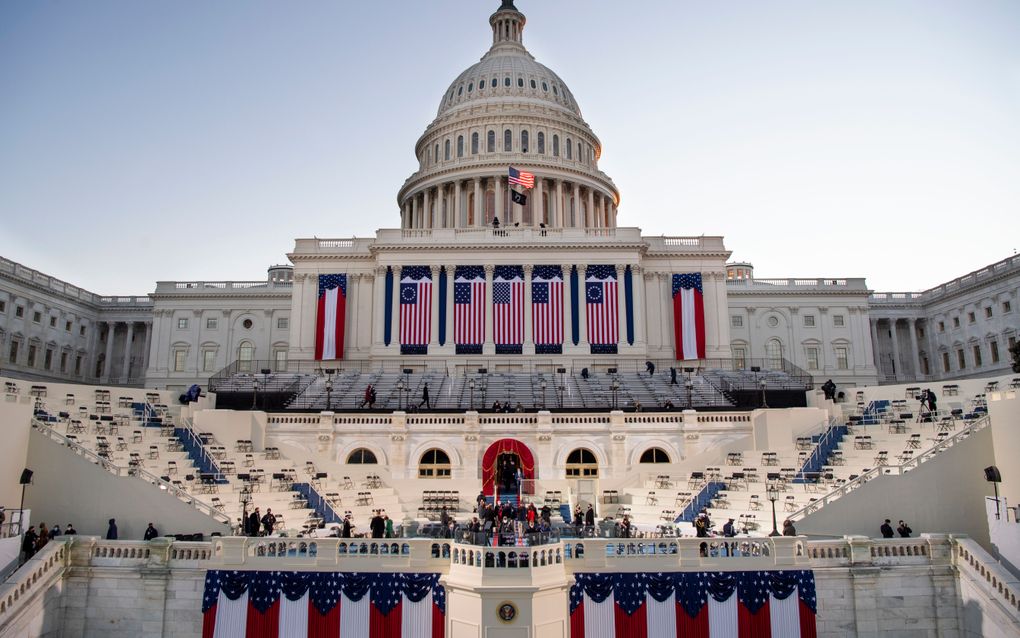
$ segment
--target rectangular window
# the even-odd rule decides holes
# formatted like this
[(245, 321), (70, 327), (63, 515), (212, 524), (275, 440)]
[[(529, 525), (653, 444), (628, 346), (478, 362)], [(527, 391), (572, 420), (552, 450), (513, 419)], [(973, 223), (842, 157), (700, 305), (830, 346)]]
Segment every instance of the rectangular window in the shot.
[(942, 362), (943, 372), (950, 372), (950, 358), (948, 352), (942, 352)]
[(203, 371), (209, 372), (214, 370), (216, 359), (216, 350), (203, 350)]
[(282, 349), (275, 352), (275, 364), (277, 372), (285, 371), (287, 367), (287, 351)]
[(960, 321), (959, 317), (954, 317), (953, 320), (953, 327), (955, 328), (959, 328), (960, 326)]
[(810, 347), (806, 349), (807, 365), (808, 370), (819, 370), (818, 352), (818, 348), (814, 347)]
[(33, 312), (33, 322), (36, 323), (40, 323), (41, 321), (41, 312), (37, 311)]
[(206, 329), (211, 330), (217, 329), (218, 322), (217, 318), (206, 318)]
[(957, 351), (958, 365), (960, 370), (966, 369), (965, 352), (962, 348)]
[(974, 367), (982, 367), (982, 354), (980, 345), (973, 345), (974, 363)]
[(24, 316), (24, 307), (22, 306), (16, 306), (16, 317), (21, 318), (25, 317)]
[(82, 355), (77, 355), (75, 359), (75, 363), (74, 374), (79, 376), (81, 373)]
[(815, 327), (815, 317), (812, 315), (804, 315), (804, 327)]
[(49, 318), (49, 325), (51, 328), (55, 328), (56, 326), (57, 319), (54, 315)]
[(1007, 313), (1011, 312), (1011, 302), (1009, 301), (1004, 301), (1002, 304), (1002, 311), (1003, 313)]
[(79, 331), (80, 336), (84, 337), (86, 333), (86, 327), (87, 326), (84, 325), (80, 326)]
[(991, 318), (993, 315), (993, 310), (991, 306), (987, 307), (985, 307), (984, 311), (986, 319), (987, 318)]
[(6, 301), (4, 300), (0, 300), (0, 313), (5, 313), (6, 311)]
[(945, 331), (945, 324), (943, 321), (939, 321), (938, 324), (938, 329), (940, 333), (944, 333)]
[(1016, 338), (1012, 336), (1011, 335), (1008, 339), (1008, 347), (1011, 351), (1015, 346), (1016, 342)]
[(36, 362), (36, 346), (30, 345), (28, 349), (28, 354), (27, 365), (30, 367), (34, 367)]
[(289, 318), (282, 317), (277, 319), (277, 328), (282, 330), (289, 329)]
[(741, 347), (733, 348), (733, 355), (735, 367), (737, 369), (744, 369), (746, 366), (746, 352), (745, 348)]
[(842, 315), (833, 315), (833, 323), (835, 327), (841, 327), (845, 326), (845, 317)]
[(968, 312), (968, 322), (972, 324), (976, 322), (976, 316), (974, 312)]
[(46, 349), (44, 356), (44, 369), (49, 370), (52, 368), (53, 349)]
[(186, 351), (182, 349), (178, 349), (173, 351), (174, 368), (173, 368), (175, 372), (182, 372), (185, 370), (186, 356)]
[(72, 327), (72, 323), (71, 321), (67, 321), (66, 323), (65, 321), (65, 330), (66, 332), (70, 332)]
[(835, 350), (836, 357), (837, 369), (842, 370), (846, 370), (849, 368), (848, 361), (848, 349), (845, 347), (836, 347)]
[(738, 328), (743, 326), (743, 317), (738, 315), (733, 315), (735, 316), (731, 316), (731, 327), (735, 327)]
[(922, 326), (917, 328), (918, 337), (923, 339), (925, 336), (925, 330)]
[(68, 354), (65, 352), (61, 353), (60, 362), (60, 372), (66, 372), (67, 365), (68, 359)]
[(19, 352), (19, 348), (20, 344), (16, 341), (12, 341), (10, 346), (9, 355), (9, 362), (13, 363), (17, 363), (17, 359)]
[(992, 363), (998, 363), (1000, 359), (997, 341), (991, 341), (989, 345)]
[(177, 328), (180, 329), (187, 329), (189, 324), (188, 319), (186, 318), (178, 318), (177, 323)]

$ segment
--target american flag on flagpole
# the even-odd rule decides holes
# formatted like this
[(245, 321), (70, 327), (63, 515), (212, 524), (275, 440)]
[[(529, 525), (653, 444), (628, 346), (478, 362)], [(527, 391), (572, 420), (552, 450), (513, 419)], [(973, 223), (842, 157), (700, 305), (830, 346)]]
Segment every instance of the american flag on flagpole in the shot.
[(427, 346), (430, 340), (431, 327), (432, 285), (430, 268), (426, 266), (404, 266), (401, 271), (400, 290), (400, 342), (402, 346)]
[(520, 171), (511, 166), (509, 169), (508, 181), (510, 185), (519, 185), (527, 189), (532, 189), (535, 185), (535, 175), (531, 173), (523, 171)]
[(812, 571), (791, 570), (786, 571), (644, 573), (577, 573), (570, 594), (570, 638), (646, 638), (650, 637), (707, 638), (718, 636), (753, 636), (765, 638), (815, 638), (817, 634), (815, 581)]
[(485, 281), (484, 270), (482, 266), (458, 266), (455, 271), (454, 292), (454, 344), (459, 345), (482, 345), (485, 340)]
[(562, 345), (564, 331), (563, 320), (563, 300), (564, 282), (561, 266), (535, 266), (532, 275), (532, 311), (534, 343), (538, 346), (549, 345)]
[(316, 323), (315, 350), (315, 360), (334, 360), (343, 358), (344, 344), (346, 305), (346, 292), (347, 278), (346, 274), (327, 274), (318, 276), (318, 297)]
[(524, 338), (524, 289), (523, 268), (519, 266), (497, 266), (494, 273), (493, 286), (493, 305), (494, 341), (496, 345), (522, 345)]
[(619, 340), (618, 299), (618, 286), (615, 265), (589, 265), (586, 270), (585, 278), (588, 342), (593, 345), (617, 345)]
[(442, 638), (445, 634), (445, 592), (437, 574), (419, 573), (379, 573), (232, 571), (208, 570), (204, 592), (202, 638), (243, 638), (250, 635), (265, 638), (331, 636), (335, 638), (362, 638), (372, 636), (384, 636), (396, 638)]

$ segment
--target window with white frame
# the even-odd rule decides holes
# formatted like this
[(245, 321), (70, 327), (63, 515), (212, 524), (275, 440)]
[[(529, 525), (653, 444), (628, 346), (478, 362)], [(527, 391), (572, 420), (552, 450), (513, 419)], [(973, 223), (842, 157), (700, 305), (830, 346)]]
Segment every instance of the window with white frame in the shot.
[(277, 319), (277, 328), (282, 330), (289, 329), (289, 318), (285, 317), (281, 317)]
[(174, 348), (172, 352), (173, 366), (173, 371), (178, 372), (185, 372), (187, 351), (184, 347)]
[(844, 346), (838, 346), (835, 348), (836, 362), (836, 367), (840, 370), (845, 370), (849, 369), (849, 361), (848, 348)]
[(836, 327), (845, 327), (845, 316), (840, 314), (836, 314), (838, 315), (833, 315), (833, 325)]
[(213, 330), (217, 329), (218, 323), (218, 318), (211, 317), (206, 319), (206, 330)]
[(812, 346), (806, 348), (806, 352), (807, 366), (808, 370), (819, 370), (819, 348)]
[(739, 328), (739, 327), (743, 327), (743, 317), (739, 315), (732, 315), (731, 318), (731, 326)]
[(189, 325), (189, 321), (187, 317), (182, 317), (177, 319), (177, 329), (188, 329)]
[(203, 371), (210, 372), (215, 370), (216, 358), (217, 353), (215, 349), (211, 348), (203, 349), (202, 356), (202, 367)]
[(806, 315), (803, 317), (804, 327), (815, 327), (815, 315)]
[(747, 357), (746, 352), (746, 348), (742, 346), (737, 346), (732, 348), (735, 369), (744, 369), (746, 366), (746, 361)]

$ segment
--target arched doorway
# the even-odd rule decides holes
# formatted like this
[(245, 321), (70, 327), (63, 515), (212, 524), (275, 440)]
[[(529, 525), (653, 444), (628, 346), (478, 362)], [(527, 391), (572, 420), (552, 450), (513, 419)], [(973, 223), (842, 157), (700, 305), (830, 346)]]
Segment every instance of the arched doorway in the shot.
[(514, 439), (502, 439), (490, 444), (483, 455), (482, 463), (483, 491), (485, 495), (494, 495), (497, 489), (502, 493), (506, 491), (506, 472), (515, 473), (519, 467), (525, 482), (522, 486), (524, 493), (530, 493), (535, 477), (535, 462), (531, 450), (523, 443)]

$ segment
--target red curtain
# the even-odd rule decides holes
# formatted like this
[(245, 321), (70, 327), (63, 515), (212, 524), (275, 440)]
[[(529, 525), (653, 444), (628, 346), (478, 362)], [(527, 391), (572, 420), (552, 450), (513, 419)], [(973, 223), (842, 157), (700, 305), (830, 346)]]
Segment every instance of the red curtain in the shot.
[(499, 455), (506, 453), (515, 454), (520, 458), (522, 472), (526, 480), (533, 480), (535, 476), (535, 467), (534, 456), (528, 447), (520, 441), (508, 438), (496, 441), (487, 448), (482, 458), (483, 482), (483, 492), (487, 495), (494, 494), (495, 465)]

